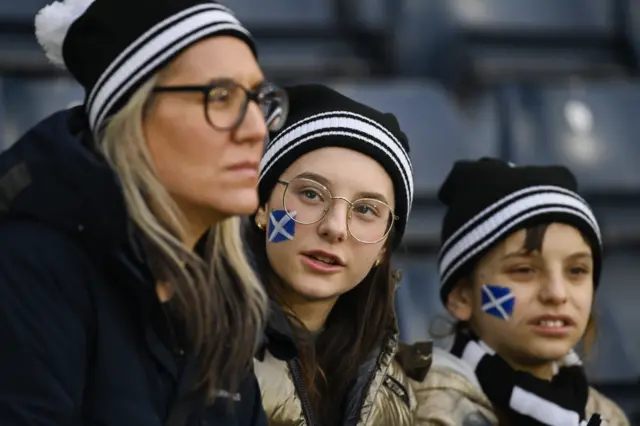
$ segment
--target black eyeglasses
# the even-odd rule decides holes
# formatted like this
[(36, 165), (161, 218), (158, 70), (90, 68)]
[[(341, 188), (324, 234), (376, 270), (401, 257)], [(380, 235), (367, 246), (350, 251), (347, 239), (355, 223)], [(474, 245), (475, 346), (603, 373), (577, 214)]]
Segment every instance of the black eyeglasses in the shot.
[(275, 84), (268, 82), (264, 82), (254, 89), (247, 89), (231, 79), (221, 79), (213, 81), (206, 85), (157, 86), (152, 91), (156, 93), (169, 92), (199, 92), (203, 94), (203, 101), (205, 117), (210, 126), (217, 130), (224, 131), (231, 131), (239, 127), (245, 117), (250, 100), (254, 102), (262, 109), (269, 131), (276, 131), (282, 128), (287, 117), (289, 107), (288, 98), (286, 92)]

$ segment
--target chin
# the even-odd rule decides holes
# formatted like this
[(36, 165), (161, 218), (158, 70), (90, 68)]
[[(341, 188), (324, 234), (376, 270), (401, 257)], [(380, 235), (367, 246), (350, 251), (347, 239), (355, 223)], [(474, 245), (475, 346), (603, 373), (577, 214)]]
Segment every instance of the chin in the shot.
[(257, 211), (259, 202), (258, 196), (256, 188), (249, 188), (251, 189), (230, 191), (224, 198), (218, 196), (215, 203), (211, 203), (211, 207), (219, 212), (222, 216), (226, 217), (238, 215), (251, 215)]
[(306, 276), (301, 279), (302, 282), (306, 282), (304, 286), (297, 286), (293, 289), (299, 296), (310, 302), (324, 301), (334, 299), (338, 297), (343, 293), (328, 283), (324, 280), (312, 279), (314, 278)]
[(533, 343), (527, 350), (532, 357), (547, 361), (557, 361), (567, 355), (574, 345), (566, 340), (559, 340), (545, 339), (545, 341), (530, 342)]

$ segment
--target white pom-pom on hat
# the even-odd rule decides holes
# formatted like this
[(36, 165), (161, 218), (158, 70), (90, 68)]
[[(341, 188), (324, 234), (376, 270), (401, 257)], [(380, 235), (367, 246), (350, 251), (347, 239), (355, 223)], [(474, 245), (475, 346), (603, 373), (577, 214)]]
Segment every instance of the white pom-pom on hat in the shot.
[(62, 68), (66, 68), (62, 52), (63, 44), (68, 31), (73, 22), (81, 16), (91, 4), (94, 0), (61, 0), (46, 6), (39, 11), (35, 18), (35, 33), (39, 44), (40, 44), (49, 60), (55, 65)]

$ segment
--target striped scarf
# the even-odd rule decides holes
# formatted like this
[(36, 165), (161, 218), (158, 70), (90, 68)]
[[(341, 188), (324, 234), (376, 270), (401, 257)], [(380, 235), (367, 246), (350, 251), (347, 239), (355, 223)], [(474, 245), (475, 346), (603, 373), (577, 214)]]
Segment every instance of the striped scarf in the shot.
[(457, 333), (451, 353), (469, 365), (474, 371), (483, 391), (495, 408), (506, 414), (510, 424), (521, 426), (595, 426), (601, 424), (600, 415), (595, 415), (587, 422), (585, 418), (585, 408), (587, 403), (589, 388), (585, 374), (579, 357), (572, 351), (566, 356), (551, 381), (540, 379), (528, 373), (514, 370), (489, 347), (475, 336), (465, 333)]

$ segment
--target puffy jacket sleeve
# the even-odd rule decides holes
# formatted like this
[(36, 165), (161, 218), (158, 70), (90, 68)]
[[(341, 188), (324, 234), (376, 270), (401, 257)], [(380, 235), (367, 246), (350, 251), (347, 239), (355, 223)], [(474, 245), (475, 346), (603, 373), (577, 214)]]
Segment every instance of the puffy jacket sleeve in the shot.
[(458, 375), (439, 368), (432, 368), (424, 381), (413, 381), (412, 385), (415, 392), (418, 406), (415, 418), (415, 426), (494, 426), (498, 423), (489, 406), (487, 401), (483, 401), (482, 395), (476, 393), (471, 385)]
[(0, 425), (7, 426), (73, 426), (81, 424), (82, 395), (87, 367), (90, 306), (86, 285), (86, 256), (79, 252), (79, 247), (66, 237), (42, 226), (17, 222), (8, 224), (0, 223), (0, 341), (2, 345), (0, 352)]
[(586, 409), (588, 419), (593, 414), (599, 414), (604, 421), (603, 424), (607, 426), (630, 426), (630, 422), (620, 407), (601, 393), (593, 388), (590, 388), (589, 396)]

